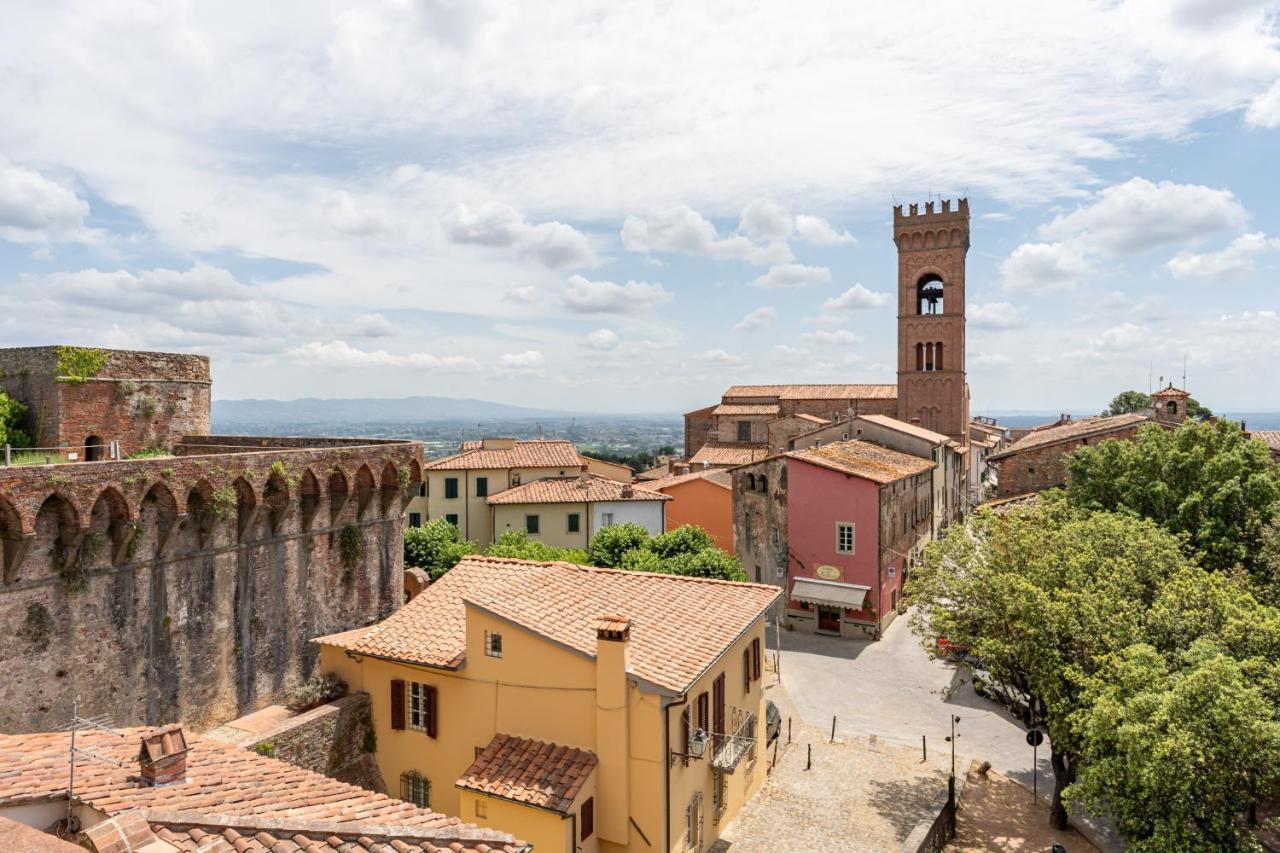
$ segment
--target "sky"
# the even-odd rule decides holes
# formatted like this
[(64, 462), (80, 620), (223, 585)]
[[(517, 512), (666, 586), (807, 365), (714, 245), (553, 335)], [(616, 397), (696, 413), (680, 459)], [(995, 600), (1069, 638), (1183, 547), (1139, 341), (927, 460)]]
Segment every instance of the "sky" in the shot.
[(1230, 411), (1280, 410), (1280, 3), (1243, 0), (1112, 0), (1101, 2), (932, 4), (912, 10), (899, 3), (508, 3), (442, 0), (240, 3), (0, 2), (0, 345), (69, 344), (208, 353), (218, 399), (445, 395), (590, 412), (680, 412), (714, 402), (729, 384), (756, 382), (894, 382), (896, 326), (892, 205), (968, 196), (973, 219), (967, 270), (968, 374), (973, 410), (1098, 410), (1118, 391), (1174, 379), (1211, 408)]

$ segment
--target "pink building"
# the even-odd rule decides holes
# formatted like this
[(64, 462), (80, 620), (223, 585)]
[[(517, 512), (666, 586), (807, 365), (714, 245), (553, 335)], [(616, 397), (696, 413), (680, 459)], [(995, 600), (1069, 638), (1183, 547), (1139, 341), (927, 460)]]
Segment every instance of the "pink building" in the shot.
[(863, 441), (845, 441), (787, 453), (734, 469), (734, 543), (750, 579), (777, 584), (785, 589), (785, 616), (794, 629), (837, 635), (863, 634), (877, 638), (897, 613), (903, 582), (917, 553), (931, 536), (933, 462)]

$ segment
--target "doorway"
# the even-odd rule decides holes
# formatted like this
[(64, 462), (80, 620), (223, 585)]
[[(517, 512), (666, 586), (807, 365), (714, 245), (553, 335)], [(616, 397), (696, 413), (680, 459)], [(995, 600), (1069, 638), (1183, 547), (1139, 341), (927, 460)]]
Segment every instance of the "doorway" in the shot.
[(84, 458), (87, 461), (101, 461), (103, 458), (103, 446), (102, 439), (94, 434), (85, 439)]
[(840, 634), (840, 620), (841, 612), (838, 608), (823, 606), (818, 606), (818, 630), (822, 632), (827, 632), (836, 634)]

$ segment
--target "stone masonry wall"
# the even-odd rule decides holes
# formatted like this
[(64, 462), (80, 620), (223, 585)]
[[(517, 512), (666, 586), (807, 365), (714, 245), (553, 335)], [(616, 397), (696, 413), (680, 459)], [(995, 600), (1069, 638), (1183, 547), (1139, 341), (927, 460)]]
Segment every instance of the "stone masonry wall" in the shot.
[(1096, 444), (1108, 439), (1128, 440), (1136, 435), (1139, 423), (1131, 427), (1109, 432), (1104, 435), (1066, 441), (1029, 449), (994, 461), (998, 469), (998, 497), (1011, 497), (1063, 485), (1067, 482), (1065, 457), (1086, 443)]
[(370, 699), (367, 693), (355, 693), (317, 707), (292, 718), (251, 740), (246, 746), (311, 771), (374, 790), (385, 791), (385, 786), (373, 762), (373, 775), (369, 773), (369, 758), (375, 751), (375, 736), (372, 723)]
[(402, 523), (405, 504), (421, 480), (422, 445), (412, 442), (366, 445), (356, 439), (350, 446), (309, 449), (273, 448), (241, 453), (0, 469), (0, 623), (9, 629), (9, 641), (0, 646), (0, 732), (48, 730), (65, 722), (76, 695), (83, 715), (108, 714), (118, 726), (179, 721), (200, 729), (279, 701), (285, 692), (312, 674), (318, 655), (312, 637), (370, 624), (391, 612), (402, 601)]

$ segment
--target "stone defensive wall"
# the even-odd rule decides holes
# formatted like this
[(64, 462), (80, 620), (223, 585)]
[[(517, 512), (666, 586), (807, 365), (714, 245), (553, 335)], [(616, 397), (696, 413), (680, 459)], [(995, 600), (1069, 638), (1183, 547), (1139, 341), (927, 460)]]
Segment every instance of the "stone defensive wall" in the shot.
[(81, 715), (107, 715), (117, 726), (182, 722), (200, 729), (281, 700), (286, 691), (312, 675), (318, 655), (311, 637), (369, 625), (402, 603), (402, 524), (405, 506), (422, 479), (420, 442), (355, 439), (257, 438), (198, 435), (175, 441), (171, 457), (0, 468), (0, 622), (9, 634), (0, 648), (0, 732), (48, 730), (66, 723), (76, 696)]

